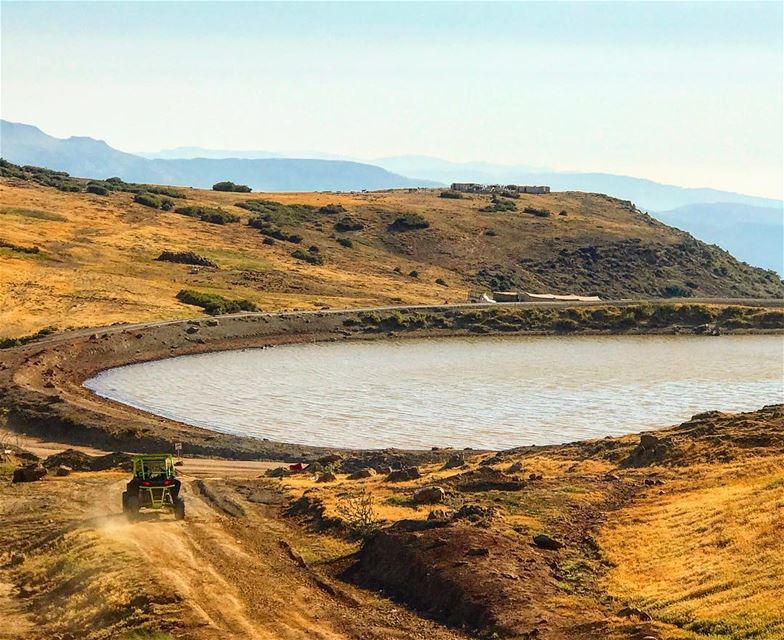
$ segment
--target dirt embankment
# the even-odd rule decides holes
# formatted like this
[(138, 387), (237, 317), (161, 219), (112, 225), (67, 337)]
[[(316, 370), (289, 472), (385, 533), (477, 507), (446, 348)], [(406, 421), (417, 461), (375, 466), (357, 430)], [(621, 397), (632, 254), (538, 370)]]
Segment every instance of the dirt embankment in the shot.
[[(116, 366), (174, 356), (229, 349), (269, 347), (286, 343), (423, 336), (577, 333), (594, 334), (619, 333), (692, 333), (713, 335), (731, 332), (779, 332), (784, 330), (784, 312), (775, 301), (746, 301), (740, 304), (677, 303), (660, 301), (573, 305), (558, 304), (478, 305), (276, 314), (250, 314), (145, 325), (123, 325), (56, 335), (19, 347), (3, 350), (0, 366), (0, 408), (5, 409), (11, 429), (63, 442), (134, 451), (169, 449), (174, 441), (186, 441), (190, 453), (234, 458), (288, 460), (313, 459), (330, 451), (323, 448), (272, 442), (217, 433), (158, 417), (94, 395), (82, 386), (83, 381), (99, 371)], [(404, 465), (445, 459), (445, 452), (397, 452)]]

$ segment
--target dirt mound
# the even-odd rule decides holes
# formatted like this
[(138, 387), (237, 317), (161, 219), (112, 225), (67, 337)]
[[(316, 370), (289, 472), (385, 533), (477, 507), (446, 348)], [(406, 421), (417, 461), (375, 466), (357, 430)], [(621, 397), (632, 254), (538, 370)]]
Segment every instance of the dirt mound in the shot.
[(507, 474), (503, 472), (487, 466), (480, 466), (479, 468), (452, 476), (445, 481), (454, 486), (457, 490), (465, 492), (500, 491), (518, 491), (524, 488), (525, 482), (517, 476)]
[[(570, 621), (563, 619), (557, 609), (558, 589), (554, 584), (555, 564), (545, 555), (554, 553), (535, 549), (529, 540), (513, 539), (500, 532), (462, 524), (448, 526), (416, 527), (417, 531), (409, 531), (404, 527), (395, 527), (381, 531), (363, 546), (356, 564), (347, 571), (344, 577), (357, 584), (380, 590), (412, 607), (449, 625), (468, 628), (489, 635), (495, 633), (501, 636), (534, 637), (548, 627), (570, 626)], [(584, 621), (599, 614), (583, 609), (579, 617)]]
[(51, 455), (44, 460), (43, 465), (50, 470), (55, 469), (60, 466), (66, 466), (75, 471), (103, 471), (113, 469), (117, 469), (130, 470), (132, 466), (131, 455), (119, 452), (110, 453), (102, 456), (91, 456), (80, 451), (72, 449), (67, 449), (59, 453)]
[(72, 471), (90, 471), (93, 457), (80, 451), (72, 449), (67, 449), (61, 452), (52, 455), (44, 459), (43, 466), (50, 470), (55, 469), (61, 465), (69, 467)]

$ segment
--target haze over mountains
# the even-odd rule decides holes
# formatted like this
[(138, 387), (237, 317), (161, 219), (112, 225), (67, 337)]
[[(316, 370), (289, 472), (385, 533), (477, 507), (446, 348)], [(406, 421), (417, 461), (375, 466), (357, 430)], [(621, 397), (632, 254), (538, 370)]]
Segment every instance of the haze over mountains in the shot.
[(55, 138), (32, 126), (2, 120), (0, 124), (0, 155), (11, 162), (48, 167), (78, 176), (98, 178), (117, 176), (129, 181), (208, 188), (217, 181), (226, 180), (247, 184), (257, 191), (351, 191), (446, 185), (458, 181), (490, 183), (547, 184), (555, 191), (568, 190), (603, 193), (632, 201), (664, 222), (689, 232), (704, 241), (715, 243), (746, 262), (784, 273), (784, 216), (780, 200), (706, 188), (688, 188), (658, 183), (647, 179), (603, 173), (564, 172), (530, 165), (503, 165), (485, 162), (458, 163), (426, 156), (406, 155), (365, 161), (314, 151), (290, 152), (259, 150), (215, 150), (196, 147), (185, 147), (133, 154), (114, 149), (103, 141), (87, 137)]

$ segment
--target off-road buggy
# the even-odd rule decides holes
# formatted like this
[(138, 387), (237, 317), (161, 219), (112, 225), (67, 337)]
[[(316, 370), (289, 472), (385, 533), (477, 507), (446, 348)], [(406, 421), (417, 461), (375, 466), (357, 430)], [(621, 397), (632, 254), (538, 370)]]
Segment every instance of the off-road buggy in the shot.
[(131, 518), (135, 517), (141, 509), (153, 509), (158, 510), (165, 509), (173, 511), (176, 519), (180, 520), (185, 518), (185, 502), (179, 495), (181, 483), (176, 477), (174, 462), (172, 456), (168, 454), (148, 454), (133, 457), (133, 477), (127, 484), (122, 496), (123, 511)]

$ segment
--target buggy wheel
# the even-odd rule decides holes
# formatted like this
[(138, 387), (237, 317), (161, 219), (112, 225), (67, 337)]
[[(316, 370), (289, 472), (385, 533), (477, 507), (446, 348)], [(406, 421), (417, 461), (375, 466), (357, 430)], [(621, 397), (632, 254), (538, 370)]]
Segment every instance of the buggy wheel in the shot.
[(185, 503), (182, 498), (178, 498), (174, 505), (174, 512), (176, 520), (183, 520), (185, 517)]
[(129, 518), (133, 518), (138, 515), (139, 509), (139, 499), (138, 495), (127, 495), (126, 502), (127, 507), (126, 512)]

